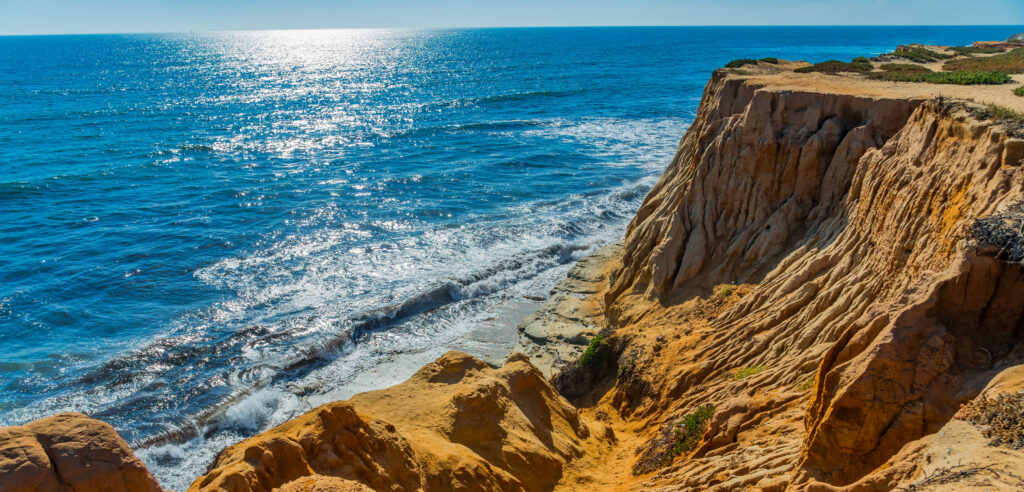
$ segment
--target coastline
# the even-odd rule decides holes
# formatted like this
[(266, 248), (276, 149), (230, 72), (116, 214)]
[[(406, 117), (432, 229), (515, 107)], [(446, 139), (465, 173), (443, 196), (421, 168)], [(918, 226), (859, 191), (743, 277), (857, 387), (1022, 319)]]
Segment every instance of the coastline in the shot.
[[(1015, 444), (1020, 425), (989, 434), (1004, 419), (1024, 415), (1024, 391), (1024, 263), (1009, 246), (1020, 244), (1024, 213), (1024, 120), (992, 117), (984, 104), (1006, 103), (1024, 111), (1024, 98), (984, 100), (991, 91), (870, 80), (857, 74), (799, 73), (808, 64), (774, 59), (716, 71), (706, 87), (698, 116), (681, 140), (677, 154), (630, 224), (623, 239), (577, 261), (541, 305), (518, 301), (464, 337), (465, 346), (482, 357), (451, 351), (427, 362), (407, 380), (384, 367), (364, 377), (405, 379), (387, 388), (355, 394), (328, 393), (322, 406), (223, 450), (188, 491), (351, 490), (695, 490), (826, 491), (1014, 489), (1024, 485), (1018, 473), (1024, 454)], [(35, 423), (5, 431), (19, 434), (44, 475), (52, 439)], [(110, 474), (149, 479), (129, 451)], [(106, 446), (121, 446), (113, 429), (100, 430)], [(63, 419), (98, 428), (82, 415)]]

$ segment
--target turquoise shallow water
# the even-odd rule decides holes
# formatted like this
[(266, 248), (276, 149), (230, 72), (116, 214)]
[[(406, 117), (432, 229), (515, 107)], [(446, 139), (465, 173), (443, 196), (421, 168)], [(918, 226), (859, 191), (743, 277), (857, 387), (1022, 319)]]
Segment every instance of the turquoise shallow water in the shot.
[(691, 121), (709, 72), (734, 58), (773, 56), (814, 61), (877, 54), (909, 41), (961, 45), (977, 39), (1003, 39), (1021, 27), (888, 27), (884, 28), (608, 28), (399, 31), (290, 31), (193, 34), (0, 37), (0, 424), (17, 424), (57, 411), (78, 410), (109, 421), (133, 444), (167, 487), (184, 488), (219, 448), (336, 396), (400, 380), (430, 357), (460, 345), (464, 336), (528, 294), (544, 294), (577, 258), (619, 236)]

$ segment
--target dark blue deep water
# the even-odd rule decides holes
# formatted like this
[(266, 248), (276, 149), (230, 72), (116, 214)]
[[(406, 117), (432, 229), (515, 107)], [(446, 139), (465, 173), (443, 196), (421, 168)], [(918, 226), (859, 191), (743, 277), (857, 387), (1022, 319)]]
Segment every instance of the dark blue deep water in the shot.
[(205, 467), (216, 450), (320, 403), (399, 381), (447, 349), (482, 350), (489, 329), (506, 330), (528, 295), (545, 294), (575, 259), (617, 238), (670, 157), (695, 112), (709, 72), (734, 58), (772, 56), (813, 61), (877, 54), (907, 42), (965, 44), (978, 39), (1003, 39), (1021, 28), (895, 27), (887, 28), (604, 28), (399, 31), (320, 31), (17, 37), (0, 38), (0, 425), (17, 424), (57, 411), (80, 410), (114, 424), (168, 487), (183, 488)]

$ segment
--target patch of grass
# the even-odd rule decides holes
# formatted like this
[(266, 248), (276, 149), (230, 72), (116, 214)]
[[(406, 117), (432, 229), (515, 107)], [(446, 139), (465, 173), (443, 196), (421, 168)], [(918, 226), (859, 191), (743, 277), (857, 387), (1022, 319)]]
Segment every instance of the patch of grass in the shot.
[[(793, 71), (799, 73), (807, 73), (818, 72), (830, 74), (834, 74), (842, 72), (861, 73), (872, 71), (873, 67), (866, 59), (862, 57), (850, 63), (837, 60), (831, 60), (818, 63), (807, 67), (798, 68)], [(861, 59), (864, 61), (856, 61)]]
[(587, 348), (581, 356), (579, 360), (579, 365), (593, 374), (599, 374), (606, 364), (610, 353), (610, 348), (608, 344), (601, 335), (596, 335), (590, 342)]
[(734, 290), (735, 289), (731, 286), (726, 285), (728, 286), (723, 286), (719, 291), (718, 293), (719, 297), (727, 297), (733, 294)]
[(671, 457), (678, 456), (691, 450), (694, 445), (701, 438), (708, 426), (710, 419), (714, 415), (715, 407), (712, 405), (704, 405), (699, 407), (693, 412), (684, 416), (682, 420), (678, 423), (674, 431), (676, 440), (672, 447)]
[(759, 62), (754, 59), (749, 59), (743, 58), (745, 59), (739, 59), (733, 60), (729, 62), (724, 66), (727, 68), (738, 68), (742, 67), (746, 65), (756, 64)]
[(950, 58), (950, 55), (943, 54), (918, 46), (900, 46), (890, 55), (910, 60), (919, 63), (927, 63)]
[(809, 377), (801, 382), (796, 388), (800, 391), (808, 391), (814, 387), (815, 379), (814, 377)]
[(949, 72), (892, 71), (868, 74), (868, 78), (875, 80), (884, 80), (898, 82), (923, 82), (937, 84), (976, 85), (991, 85), (1007, 83), (1013, 80), (1006, 73), (997, 71), (958, 70), (958, 71)]
[(961, 46), (957, 47), (952, 47), (953, 51), (962, 56), (971, 56), (975, 54), (988, 54), (1001, 53), (1006, 51), (1006, 48), (1001, 47), (987, 46), (976, 47), (972, 46)]
[(761, 365), (754, 366), (742, 368), (732, 375), (732, 380), (739, 381), (758, 374), (764, 372), (767, 368)]
[(1017, 48), (1008, 52), (991, 56), (984, 57), (962, 58), (948, 61), (942, 66), (946, 70), (998, 71), (1011, 74), (1024, 72), (1024, 48)]
[(902, 72), (925, 73), (932, 72), (932, 70), (921, 65), (901, 63), (887, 63), (880, 66), (883, 71), (890, 72)]
[(1024, 86), (1020, 86), (1013, 90), (1013, 95), (1024, 97)]
[(764, 57), (766, 58), (762, 58), (758, 61), (770, 64), (778, 64), (779, 62), (778, 58), (772, 57)]

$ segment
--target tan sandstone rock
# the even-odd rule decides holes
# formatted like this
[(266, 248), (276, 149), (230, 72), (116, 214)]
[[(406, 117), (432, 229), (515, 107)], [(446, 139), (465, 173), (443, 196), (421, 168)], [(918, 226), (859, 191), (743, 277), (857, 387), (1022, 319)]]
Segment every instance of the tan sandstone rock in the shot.
[(383, 390), (359, 394), (349, 401), (327, 404), (258, 436), (246, 440), (223, 451), (206, 475), (196, 480), (189, 490), (269, 491), (287, 484), (297, 491), (308, 485), (329, 489), (328, 478), (304, 479), (316, 476), (360, 482), (375, 490), (546, 490), (570, 474), (587, 452), (598, 457), (608, 441), (602, 426), (581, 419), (574, 408), (551, 388), (537, 369), (522, 356), (511, 356), (503, 367), (495, 369), (468, 355), (451, 351), (402, 384)]
[(0, 428), (0, 490), (13, 492), (30, 491), (123, 492), (144, 492), (161, 490), (154, 478), (136, 457), (129, 446), (110, 425), (77, 413), (63, 413), (28, 423), (24, 426)]

